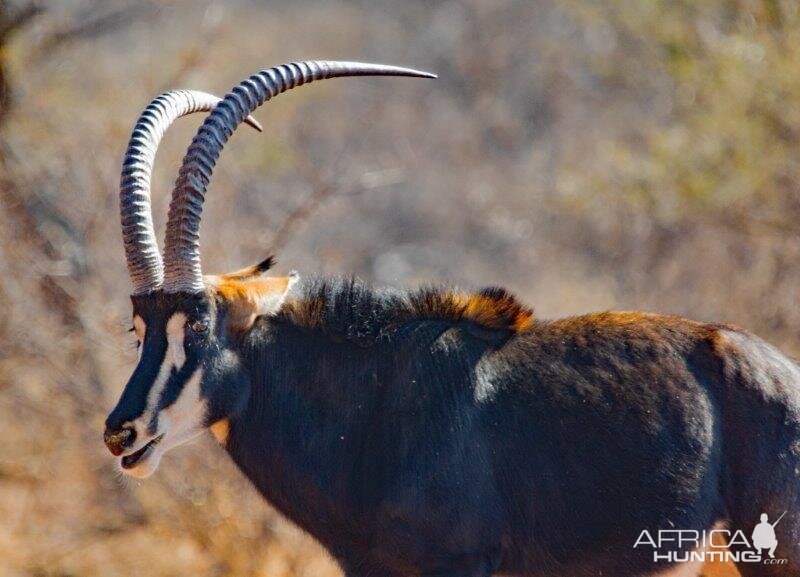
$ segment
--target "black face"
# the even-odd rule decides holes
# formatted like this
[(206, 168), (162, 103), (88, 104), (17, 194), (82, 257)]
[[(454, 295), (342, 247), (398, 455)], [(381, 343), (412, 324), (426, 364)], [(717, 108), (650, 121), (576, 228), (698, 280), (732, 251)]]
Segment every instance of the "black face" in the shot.
[(124, 472), (137, 477), (148, 477), (157, 467), (164, 451), (187, 441), (212, 424), (226, 417), (246, 400), (249, 391), (234, 346), (234, 335), (227, 329), (225, 303), (207, 294), (168, 294), (158, 291), (144, 296), (133, 296), (133, 326), (139, 342), (140, 361), (128, 382), (117, 405), (107, 419), (105, 439), (110, 451), (121, 458), (120, 463)]

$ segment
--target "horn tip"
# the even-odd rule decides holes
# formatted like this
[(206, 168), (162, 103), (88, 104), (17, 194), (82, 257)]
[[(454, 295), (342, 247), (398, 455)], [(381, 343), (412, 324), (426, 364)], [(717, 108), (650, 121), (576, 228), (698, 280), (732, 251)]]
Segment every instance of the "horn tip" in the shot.
[(411, 68), (401, 67), (389, 65), (385, 67), (399, 75), (422, 78), (437, 79), (438, 75), (434, 73), (422, 70)]
[(263, 126), (251, 115), (246, 117), (244, 122), (259, 132), (264, 132)]
[(413, 68), (387, 64), (377, 63), (342, 61), (311, 61), (307, 62), (318, 66), (323, 65), (339, 71), (331, 76), (399, 76), (429, 78), (433, 79), (438, 78), (437, 74)]

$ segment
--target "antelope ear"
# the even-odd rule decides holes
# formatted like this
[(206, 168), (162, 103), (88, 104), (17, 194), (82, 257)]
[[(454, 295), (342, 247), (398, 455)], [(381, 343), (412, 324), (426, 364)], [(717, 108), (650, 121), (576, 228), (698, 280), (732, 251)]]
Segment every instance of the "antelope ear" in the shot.
[(211, 287), (222, 300), (226, 301), (230, 326), (233, 331), (248, 331), (258, 316), (275, 314), (281, 307), (285, 300), (290, 289), (297, 281), (299, 276), (293, 271), (288, 277), (279, 277), (261, 278), (257, 277), (243, 278), (237, 274), (214, 277), (207, 277), (207, 281)]
[(241, 281), (261, 276), (273, 267), (275, 263), (275, 256), (270, 256), (257, 264), (246, 267), (237, 271), (221, 275), (217, 278), (227, 281), (237, 280)]

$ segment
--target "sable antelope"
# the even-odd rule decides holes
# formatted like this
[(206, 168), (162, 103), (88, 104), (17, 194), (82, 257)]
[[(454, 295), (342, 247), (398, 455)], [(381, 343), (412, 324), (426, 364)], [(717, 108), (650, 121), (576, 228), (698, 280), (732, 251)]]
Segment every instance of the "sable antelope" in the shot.
[[(202, 276), (198, 230), (206, 190), (221, 149), (241, 121), (268, 99), (300, 84), (329, 77), (367, 75), (432, 76), (408, 69), (358, 63), (302, 62), (264, 70), (237, 85), (205, 119), (183, 160), (170, 205), (162, 267), (152, 229), (145, 169), (133, 194), (128, 181), (140, 144), (129, 147), (123, 177), (121, 210), (127, 258), (133, 284), (133, 326), (141, 347), (139, 361), (106, 425), (105, 441), (125, 472), (138, 478), (153, 474), (164, 452), (208, 428), (266, 500), (325, 545), (349, 577), (422, 575), (483, 577), (493, 574), (621, 577), (662, 574), (670, 565), (654, 562), (651, 550), (632, 547), (643, 529), (705, 530), (721, 522), (747, 531), (763, 512), (787, 517), (775, 528), (782, 565), (739, 563), (744, 576), (798, 575), (800, 568), (800, 370), (795, 362), (765, 342), (736, 327), (639, 312), (606, 312), (558, 320), (540, 320), (502, 288), (467, 293), (451, 289), (377, 290), (355, 280), (264, 276), (273, 260), (227, 275)], [(141, 147), (154, 150), (161, 129), (143, 132)]]

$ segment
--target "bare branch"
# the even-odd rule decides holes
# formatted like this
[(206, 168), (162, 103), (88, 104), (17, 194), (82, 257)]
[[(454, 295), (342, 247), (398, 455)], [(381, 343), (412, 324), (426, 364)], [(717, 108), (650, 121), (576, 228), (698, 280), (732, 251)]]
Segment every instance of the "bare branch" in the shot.
[(34, 0), (16, 10), (12, 13), (7, 12), (7, 6), (5, 2), (0, 2), (0, 42), (3, 42), (8, 35), (18, 29), (24, 26), (35, 17), (45, 11), (39, 2)]
[(56, 28), (45, 37), (37, 48), (37, 56), (47, 54), (57, 48), (75, 41), (95, 38), (121, 28), (146, 15), (148, 11), (142, 9), (141, 5), (129, 6), (92, 16), (98, 12), (102, 2), (96, 2), (92, 8), (75, 17), (72, 23)]
[(329, 196), (336, 192), (336, 187), (322, 177), (317, 167), (312, 163), (306, 161), (301, 172), (306, 175), (311, 182), (312, 193), (299, 207), (294, 210), (282, 221), (275, 234), (268, 252), (272, 253), (277, 251), (284, 246), (296, 228), (309, 219)]
[(268, 252), (273, 253), (278, 252), (288, 241), (296, 230), (313, 216), (329, 198), (333, 196), (348, 197), (355, 196), (375, 188), (392, 185), (402, 181), (403, 175), (402, 171), (391, 169), (362, 174), (356, 183), (346, 186), (332, 182), (325, 177), (314, 163), (303, 158), (303, 166), (300, 172), (306, 175), (311, 184), (312, 192), (301, 205), (289, 213), (277, 228)]

